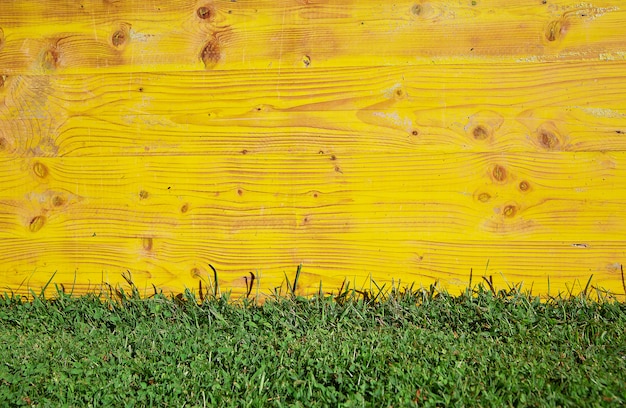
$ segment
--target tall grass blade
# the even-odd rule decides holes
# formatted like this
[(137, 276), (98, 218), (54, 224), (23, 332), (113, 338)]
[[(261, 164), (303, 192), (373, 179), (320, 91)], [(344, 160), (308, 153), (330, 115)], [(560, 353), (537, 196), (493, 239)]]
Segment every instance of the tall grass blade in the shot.
[(293, 284), (292, 294), (296, 295), (295, 294), (300, 276), (302, 268), (302, 263), (300, 263), (297, 268), (296, 273)]
[(624, 296), (626, 296), (626, 280), (624, 280), (624, 265), (621, 265), (620, 263), (620, 269), (622, 272), (622, 287), (624, 290)]
[(214, 288), (213, 286), (214, 292), (213, 294), (215, 298), (216, 297), (219, 295), (220, 291), (219, 287), (218, 274), (216, 268), (213, 267), (213, 265), (209, 264), (209, 266), (212, 270), (214, 275)]
[(75, 269), (74, 274), (74, 275), (72, 287), (70, 294), (70, 296), (72, 296), (74, 292), (77, 276), (77, 272)]
[[(285, 271), (284, 273), (285, 279), (287, 287), (287, 289), (288, 293), (292, 296), (294, 296), (293, 288), (292, 287), (289, 279)], [(281, 284), (281, 288), (282, 290), (282, 286)]]
[(57, 272), (58, 271), (55, 271), (47, 282), (42, 288), (39, 296), (40, 298), (45, 299), (45, 292), (47, 288), (53, 279)]
[[(255, 281), (255, 277), (254, 273), (250, 272), (249, 272), (251, 277), (248, 288), (247, 289), (246, 297), (247, 299), (250, 295), (252, 291), (254, 282)], [(246, 284), (248, 284), (247, 278), (246, 280)]]
[(488, 279), (486, 276), (484, 276), (482, 277), (487, 284), (490, 289), (490, 290), (495, 297), (497, 295), (494, 287), (493, 284), (492, 276), (490, 275)]
[(588, 293), (588, 290), (590, 286), (593, 276), (593, 274), (591, 274), (583, 291), (583, 293), (582, 291), (584, 297), (587, 297)]

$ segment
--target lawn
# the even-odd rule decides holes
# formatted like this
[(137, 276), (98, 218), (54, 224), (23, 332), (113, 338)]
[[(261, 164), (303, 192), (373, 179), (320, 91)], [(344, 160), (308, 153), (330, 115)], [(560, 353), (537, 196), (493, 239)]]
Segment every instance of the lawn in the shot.
[(261, 305), (224, 296), (196, 299), (190, 292), (174, 298), (158, 294), (144, 299), (136, 292), (115, 292), (107, 299), (93, 295), (73, 296), (60, 292), (51, 300), (39, 295), (27, 302), (11, 294), (0, 297), (0, 406), (233, 406), (370, 406), (375, 407), (454, 406), (623, 406), (626, 402), (626, 305), (601, 295), (597, 301), (586, 295), (553, 297), (543, 301), (514, 290), (497, 292), (481, 285), (456, 297), (435, 288), (386, 291), (377, 296), (344, 288), (339, 292), (306, 299), (291, 295), (271, 297)]

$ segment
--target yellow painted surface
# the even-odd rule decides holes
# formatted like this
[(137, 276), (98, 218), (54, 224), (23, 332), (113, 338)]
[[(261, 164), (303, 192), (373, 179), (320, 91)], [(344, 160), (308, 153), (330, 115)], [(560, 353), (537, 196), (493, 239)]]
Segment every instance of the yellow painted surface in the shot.
[(254, 293), (268, 294), (303, 264), (299, 293), (337, 290), (346, 278), (352, 286), (370, 288), (370, 282), (429, 285), (436, 280), (454, 293), (482, 275), (492, 275), (497, 287), (519, 282), (536, 293), (579, 291), (593, 274), (592, 284), (624, 296), (621, 266), (626, 258), (626, 8), (613, 1), (414, 1), (410, 2), (316, 1), (51, 0), (44, 2), (10, 1), (0, 9), (0, 290), (22, 293), (41, 288), (50, 279), (75, 293), (100, 290), (103, 284), (125, 284), (122, 274), (129, 270), (136, 285), (150, 294), (153, 286), (177, 293), (213, 279), (209, 263), (218, 269), (221, 289), (245, 294), (248, 272), (256, 274)]

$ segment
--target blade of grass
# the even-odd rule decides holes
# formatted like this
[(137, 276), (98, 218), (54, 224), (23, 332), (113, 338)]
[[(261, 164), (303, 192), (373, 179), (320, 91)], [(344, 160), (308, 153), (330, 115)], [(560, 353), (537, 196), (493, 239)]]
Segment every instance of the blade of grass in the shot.
[(292, 294), (296, 295), (295, 294), (297, 287), (298, 283), (302, 268), (302, 263), (300, 263), (297, 268), (296, 273), (293, 284)]
[(72, 288), (70, 294), (70, 298), (73, 295), (75, 287), (77, 276), (77, 272), (75, 268), (73, 281)]
[[(291, 284), (287, 275), (285, 271), (284, 274), (287, 287), (287, 289), (288, 293), (292, 296), (294, 296), (294, 293)], [(282, 289), (282, 284), (281, 287)]]
[(28, 282), (36, 272), (36, 269), (34, 269), (32, 273), (29, 276), (24, 278), (16, 290), (17, 291), (19, 291), (23, 285), (25, 283), (23, 282)]
[[(246, 298), (248, 298), (252, 291), (253, 286), (255, 279), (255, 275), (251, 272), (249, 272), (251, 277), (248, 289), (247, 288)], [(247, 283), (247, 278), (246, 280), (246, 285)]]
[(593, 278), (593, 274), (591, 274), (583, 291), (583, 293), (582, 291), (584, 297), (587, 297), (588, 293), (588, 290), (590, 286), (592, 278)]
[(624, 279), (624, 265), (621, 265), (620, 263), (620, 269), (622, 272), (622, 287), (624, 290), (624, 296), (626, 296), (626, 281)]
[(255, 280), (257, 281), (255, 299), (254, 298), (255, 304), (258, 304), (259, 295), (260, 287), (261, 273), (258, 269), (257, 271), (257, 276), (259, 277)]
[(546, 298), (547, 302), (549, 299), (550, 301), (552, 300), (552, 296), (550, 294), (551, 285), (550, 284), (550, 277), (548, 274), (547, 279), (547, 293)]
[(42, 288), (39, 296), (43, 299), (45, 299), (45, 292), (47, 288), (53, 279), (57, 272), (58, 271), (55, 271), (47, 282)]
[(218, 274), (216, 268), (212, 266), (214, 265), (209, 264), (209, 266), (212, 270), (214, 275), (214, 294), (213, 292), (214, 297), (217, 297), (219, 295), (220, 291), (219, 287)]
[(127, 282), (130, 287), (131, 291), (131, 297), (135, 299), (137, 299), (141, 297), (139, 291), (132, 278), (132, 272), (129, 270), (127, 270), (126, 273), (122, 273), (122, 276), (126, 282)]
[(510, 283), (506, 278), (502, 272), (500, 271), (499, 273), (502, 278), (509, 289), (509, 293), (510, 295), (511, 291), (515, 290), (515, 285)]
[(488, 278), (485, 276), (481, 277), (484, 279), (493, 295), (495, 296), (497, 295), (495, 289), (493, 285), (492, 276), (488, 276), (490, 277)]
[(129, 269), (127, 271), (122, 273), (123, 280), (124, 279), (131, 287), (134, 286), (134, 284), (132, 280), (132, 274)]
[[(386, 299), (385, 298), (383, 291), (386, 286), (386, 282), (385, 285), (384, 283), (382, 287), (378, 285), (376, 281), (372, 279), (373, 284), (375, 285), (378, 291), (378, 292), (372, 301), (372, 302), (376, 302), (376, 300), (380, 297), (381, 297), (381, 301)], [(381, 296), (382, 294), (382, 298)]]
[(568, 295), (570, 299), (573, 297), (573, 284), (571, 289), (567, 282), (565, 282), (565, 286), (568, 292)]

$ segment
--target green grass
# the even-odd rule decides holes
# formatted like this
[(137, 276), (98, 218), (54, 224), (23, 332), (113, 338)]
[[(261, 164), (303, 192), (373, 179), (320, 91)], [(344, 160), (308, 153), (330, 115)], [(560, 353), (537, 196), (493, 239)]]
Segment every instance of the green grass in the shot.
[(303, 299), (293, 294), (271, 298), (262, 305), (215, 296), (204, 297), (199, 303), (190, 292), (172, 299), (159, 294), (143, 300), (135, 289), (104, 301), (96, 295), (77, 297), (60, 293), (51, 301), (39, 295), (27, 302), (11, 294), (0, 298), (0, 406), (233, 406), (370, 406), (374, 407), (449, 406), (621, 406), (626, 403), (626, 305), (604, 297), (592, 302), (586, 295), (553, 298), (543, 302), (512, 289), (507, 292), (481, 286), (458, 297), (438, 292), (437, 288), (378, 291), (377, 295), (343, 288), (339, 294)]

